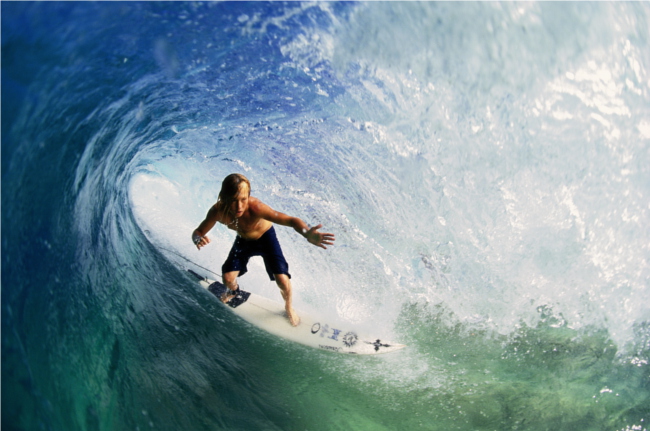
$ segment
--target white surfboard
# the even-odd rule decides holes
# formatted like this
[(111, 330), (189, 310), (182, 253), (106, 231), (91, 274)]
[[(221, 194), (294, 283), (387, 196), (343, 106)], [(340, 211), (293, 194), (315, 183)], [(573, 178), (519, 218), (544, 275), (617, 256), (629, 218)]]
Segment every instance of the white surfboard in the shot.
[[(393, 352), (407, 346), (393, 343), (378, 338), (365, 335), (348, 324), (340, 324), (326, 320), (320, 319), (298, 312), (301, 320), (300, 324), (294, 328), (288, 321), (283, 304), (240, 289), (237, 295), (224, 305), (234, 313), (248, 322), (270, 333), (291, 341), (315, 348), (333, 352), (355, 354), (379, 354)], [(193, 271), (187, 270), (197, 278), (201, 286), (219, 298), (225, 292), (226, 288), (222, 283), (205, 278)]]

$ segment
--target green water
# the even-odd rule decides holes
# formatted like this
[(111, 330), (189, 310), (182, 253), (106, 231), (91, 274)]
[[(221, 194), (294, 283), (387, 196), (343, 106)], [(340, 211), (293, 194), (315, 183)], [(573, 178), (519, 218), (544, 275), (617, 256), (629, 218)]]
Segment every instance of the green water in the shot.
[(462, 325), (448, 325), (449, 314), (440, 309), (412, 305), (404, 308), (397, 331), (409, 348), (396, 353), (371, 357), (342, 356), (315, 351), (278, 340), (270, 340), (251, 327), (251, 341), (267, 352), (274, 351), (277, 355), (262, 361), (270, 393), (283, 401), (286, 417), (279, 429), (340, 430), (350, 429), (367, 430), (609, 430), (644, 429), (650, 403), (650, 381), (647, 363), (636, 355), (621, 355), (603, 331), (577, 331), (544, 323), (534, 328), (522, 326), (516, 334), (505, 337), (469, 329)]

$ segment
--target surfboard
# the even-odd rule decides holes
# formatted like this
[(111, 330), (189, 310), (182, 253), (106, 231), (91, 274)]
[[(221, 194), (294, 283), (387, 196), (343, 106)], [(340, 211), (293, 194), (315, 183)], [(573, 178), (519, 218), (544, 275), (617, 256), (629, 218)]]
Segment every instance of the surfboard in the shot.
[(235, 314), (255, 326), (267, 332), (285, 339), (307, 346), (331, 352), (353, 354), (368, 355), (388, 353), (403, 349), (405, 345), (389, 342), (380, 338), (369, 336), (356, 329), (352, 325), (333, 322), (327, 319), (320, 319), (297, 311), (301, 320), (298, 326), (294, 327), (289, 323), (285, 313), (284, 304), (240, 289), (235, 297), (225, 304), (220, 299), (222, 295), (227, 289), (224, 284), (204, 277), (192, 270), (188, 270), (198, 281), (202, 287), (214, 295), (218, 300), (222, 304)]

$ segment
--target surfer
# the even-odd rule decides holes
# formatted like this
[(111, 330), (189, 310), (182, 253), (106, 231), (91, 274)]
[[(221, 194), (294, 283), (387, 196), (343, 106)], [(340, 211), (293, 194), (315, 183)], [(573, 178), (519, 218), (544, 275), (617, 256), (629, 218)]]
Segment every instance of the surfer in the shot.
[(227, 176), (223, 181), (218, 200), (209, 210), (206, 217), (192, 234), (192, 240), (199, 250), (211, 242), (206, 235), (218, 222), (237, 232), (237, 236), (227, 258), (222, 267), (223, 280), (228, 290), (221, 298), (222, 302), (227, 302), (235, 296), (238, 289), (237, 277), (247, 273), (247, 264), (251, 256), (262, 256), (266, 270), (271, 280), (275, 280), (285, 302), (285, 309), (290, 322), (294, 327), (299, 324), (300, 318), (292, 307), (292, 290), (288, 266), (277, 239), (273, 224), (292, 227), (312, 244), (325, 249), (335, 241), (335, 234), (318, 232), (322, 225), (310, 227), (302, 220), (274, 210), (255, 197), (250, 196), (250, 181), (243, 175), (235, 173)]

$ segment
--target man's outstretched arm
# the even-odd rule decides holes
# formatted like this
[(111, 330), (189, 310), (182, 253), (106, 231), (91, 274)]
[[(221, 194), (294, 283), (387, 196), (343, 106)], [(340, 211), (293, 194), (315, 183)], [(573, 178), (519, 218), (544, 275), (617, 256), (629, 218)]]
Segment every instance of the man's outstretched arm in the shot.
[(251, 209), (259, 216), (276, 224), (293, 228), (297, 232), (307, 239), (310, 243), (327, 250), (327, 245), (333, 245), (335, 240), (335, 235), (331, 233), (318, 232), (322, 225), (320, 224), (310, 228), (303, 220), (297, 217), (292, 217), (280, 212), (274, 210), (267, 205), (261, 202), (257, 202)]

